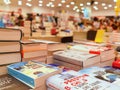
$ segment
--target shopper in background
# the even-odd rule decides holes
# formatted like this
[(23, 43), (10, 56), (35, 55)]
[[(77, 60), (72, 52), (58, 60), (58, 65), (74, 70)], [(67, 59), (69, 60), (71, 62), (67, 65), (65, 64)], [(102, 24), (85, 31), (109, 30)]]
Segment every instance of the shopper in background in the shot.
[(112, 27), (113, 31), (111, 32), (116, 32), (117, 34), (118, 30), (118, 26), (115, 24), (113, 24)]
[(98, 18), (96, 16), (93, 20), (93, 25), (96, 30), (98, 30), (100, 26), (100, 22)]
[(17, 18), (17, 25), (20, 26), (24, 26), (24, 24), (23, 19), (24, 19), (22, 14), (20, 14)]
[(10, 23), (13, 27), (15, 24), (16, 17), (14, 13), (14, 12), (15, 11), (11, 12), (10, 19)]

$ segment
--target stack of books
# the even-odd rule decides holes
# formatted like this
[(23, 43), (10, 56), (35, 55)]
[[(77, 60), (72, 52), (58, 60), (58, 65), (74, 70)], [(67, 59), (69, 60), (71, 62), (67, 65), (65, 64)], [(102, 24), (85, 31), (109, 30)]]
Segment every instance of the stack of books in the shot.
[(47, 45), (43, 43), (39, 42), (35, 42), (28, 40), (23, 40), (25, 41), (21, 41), (22, 45), (22, 57), (23, 59), (21, 60), (26, 61), (33, 60), (45, 63), (47, 62)]
[(53, 54), (54, 60), (55, 63), (65, 66), (68, 68), (75, 70), (78, 70), (83, 68), (93, 66), (97, 66), (95, 65), (100, 63), (100, 56), (96, 54), (91, 54), (84, 52), (82, 52), (74, 50), (65, 50), (63, 51), (58, 51)]
[(106, 65), (110, 66), (108, 65), (112, 65), (112, 61), (113, 62), (115, 58), (114, 49), (104, 46), (95, 45), (91, 45), (86, 43), (87, 44), (81, 44), (75, 45), (70, 48), (72, 50), (76, 50), (82, 52), (87, 52), (92, 54), (96, 54), (100, 55), (100, 65), (101, 67)]
[(47, 45), (47, 64), (53, 63), (54, 62), (53, 59), (53, 54), (54, 52), (67, 49), (67, 44), (58, 42), (51, 41), (45, 40), (33, 39), (31, 39), (29, 40), (35, 43), (43, 43)]
[(21, 45), (20, 41), (22, 37), (22, 33), (21, 30), (15, 29), (0, 28), (0, 70), (1, 68), (0, 72), (1, 70), (0, 75), (3, 73), (6, 73), (6, 68), (5, 68), (7, 64), (15, 63), (16, 62), (20, 62), (22, 60), (21, 55)]

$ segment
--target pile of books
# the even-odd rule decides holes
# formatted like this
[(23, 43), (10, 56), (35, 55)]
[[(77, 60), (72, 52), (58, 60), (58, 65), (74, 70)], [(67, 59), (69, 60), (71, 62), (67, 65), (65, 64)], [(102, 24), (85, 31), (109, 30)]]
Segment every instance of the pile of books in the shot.
[(22, 60), (21, 55), (21, 45), (20, 41), (22, 38), (22, 34), (21, 30), (15, 29), (0, 28), (0, 68), (1, 70), (0, 75), (4, 73), (6, 73), (6, 65), (9, 64), (17, 62), (20, 62)]

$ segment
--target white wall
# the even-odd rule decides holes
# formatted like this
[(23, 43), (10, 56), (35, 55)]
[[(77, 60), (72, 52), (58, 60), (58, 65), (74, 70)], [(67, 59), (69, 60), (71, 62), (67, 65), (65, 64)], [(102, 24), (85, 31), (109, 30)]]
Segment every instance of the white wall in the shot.
[(94, 11), (92, 12), (92, 16), (115, 16), (115, 14), (114, 10), (100, 10), (98, 11)]
[[(17, 12), (20, 7), (22, 9), (22, 13), (23, 15), (27, 13), (30, 13), (31, 12), (31, 8), (29, 7), (24, 7), (24, 8), (20, 6), (13, 6), (9, 5), (3, 6), (5, 5), (0, 5), (0, 10), (9, 11), (13, 11)], [(0, 13), (4, 13), (6, 12), (2, 12)]]

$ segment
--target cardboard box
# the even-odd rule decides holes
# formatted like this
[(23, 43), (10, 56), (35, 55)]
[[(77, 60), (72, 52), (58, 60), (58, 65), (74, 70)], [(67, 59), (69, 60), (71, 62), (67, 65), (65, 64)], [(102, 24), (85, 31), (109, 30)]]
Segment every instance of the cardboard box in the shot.
[(34, 88), (34, 89), (39, 87), (45, 85), (46, 79), (51, 76), (57, 74), (61, 72), (62, 70), (56, 67), (52, 67), (52, 66), (41, 63), (36, 62), (32, 61), (28, 61), (30, 62), (22, 62), (14, 64), (12, 64), (7, 67), (8, 71), (8, 74), (12, 75), (14, 77), (24, 83), (32, 88)]

